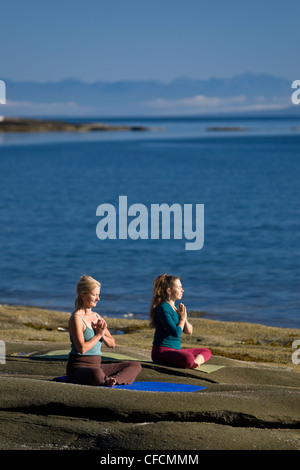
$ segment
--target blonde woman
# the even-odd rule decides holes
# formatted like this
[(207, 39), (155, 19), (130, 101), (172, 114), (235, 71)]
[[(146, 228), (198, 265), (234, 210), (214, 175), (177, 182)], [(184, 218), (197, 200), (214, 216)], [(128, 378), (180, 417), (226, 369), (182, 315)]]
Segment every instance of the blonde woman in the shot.
[(210, 350), (206, 348), (199, 348), (181, 349), (181, 333), (192, 334), (193, 328), (187, 318), (186, 307), (181, 303), (176, 307), (175, 302), (181, 300), (183, 293), (183, 289), (179, 277), (163, 274), (155, 279), (153, 283), (153, 297), (150, 312), (150, 326), (155, 328), (155, 332), (152, 349), (152, 358), (153, 362), (182, 368), (196, 368), (208, 360), (212, 356)]
[(101, 284), (90, 276), (82, 276), (79, 280), (77, 286), (77, 297), (75, 303), (75, 310), (71, 316), (69, 322), (69, 329), (71, 344), (71, 349), (67, 365), (67, 378), (68, 382), (88, 385), (97, 385), (112, 386), (118, 384), (132, 384), (141, 370), (141, 366), (139, 362), (127, 361), (119, 363), (101, 364), (101, 349), (102, 343), (111, 348), (115, 348), (115, 340), (109, 331), (106, 322), (102, 317), (92, 310), (97, 304), (100, 299), (100, 294)]

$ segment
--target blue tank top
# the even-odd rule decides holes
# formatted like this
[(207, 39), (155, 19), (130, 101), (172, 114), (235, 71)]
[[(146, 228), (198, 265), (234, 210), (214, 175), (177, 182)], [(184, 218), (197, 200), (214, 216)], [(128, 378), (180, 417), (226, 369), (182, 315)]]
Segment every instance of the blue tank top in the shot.
[[(89, 350), (85, 353), (81, 353), (77, 352), (74, 342), (71, 335), (70, 334), (71, 348), (70, 354), (80, 355), (102, 355), (101, 349), (102, 343), (103, 342), (99, 341)], [(83, 318), (79, 315), (86, 327), (86, 328), (83, 333), (85, 341), (89, 341), (91, 339), (95, 336), (94, 331), (92, 328), (88, 327), (86, 323)]]

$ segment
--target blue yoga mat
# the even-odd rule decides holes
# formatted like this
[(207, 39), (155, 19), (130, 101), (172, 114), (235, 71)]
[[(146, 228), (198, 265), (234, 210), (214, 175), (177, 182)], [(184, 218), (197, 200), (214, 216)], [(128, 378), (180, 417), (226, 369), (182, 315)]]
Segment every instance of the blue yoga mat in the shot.
[[(202, 390), (206, 388), (202, 386), (198, 386), (187, 384), (177, 383), (159, 382), (146, 381), (142, 382), (135, 382), (129, 385), (115, 385), (110, 389), (121, 389), (139, 391), (166, 392), (193, 392)], [(67, 382), (66, 376), (60, 376), (62, 377), (57, 377), (52, 380), (59, 382)]]
[(143, 382), (135, 382), (129, 385), (116, 385), (111, 388), (116, 389), (122, 389), (140, 391), (165, 392), (193, 392), (205, 389), (207, 387), (198, 386), (187, 384), (178, 383), (158, 382), (151, 382), (145, 381)]

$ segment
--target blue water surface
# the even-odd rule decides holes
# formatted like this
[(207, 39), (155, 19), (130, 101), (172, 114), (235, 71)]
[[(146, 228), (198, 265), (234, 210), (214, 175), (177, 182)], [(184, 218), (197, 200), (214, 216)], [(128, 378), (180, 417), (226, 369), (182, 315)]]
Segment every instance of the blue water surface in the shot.
[[(81, 274), (89, 274), (102, 282), (101, 299), (97, 309), (102, 315), (115, 316), (132, 315), (147, 319), (152, 293), (153, 278), (164, 272), (179, 275), (185, 290), (183, 300), (189, 310), (203, 311), (207, 318), (235, 321), (244, 321), (299, 328), (300, 247), (300, 184), (300, 134), (290, 129), (296, 124), (287, 120), (246, 120), (241, 123), (247, 130), (238, 132), (210, 132), (207, 128), (224, 121), (178, 120), (142, 122), (154, 130), (147, 132), (124, 132), (3, 135), (0, 140), (0, 303), (34, 305), (68, 311), (73, 311), (76, 283)], [(101, 240), (95, 235), (99, 219), (96, 215), (97, 206), (108, 202), (117, 208), (120, 194), (127, 196), (128, 206), (137, 203), (145, 205), (150, 212), (152, 204), (200, 204), (204, 204), (204, 247), (200, 250), (185, 250), (185, 239), (154, 240), (150, 239)], [(237, 125), (231, 121), (225, 125)]]

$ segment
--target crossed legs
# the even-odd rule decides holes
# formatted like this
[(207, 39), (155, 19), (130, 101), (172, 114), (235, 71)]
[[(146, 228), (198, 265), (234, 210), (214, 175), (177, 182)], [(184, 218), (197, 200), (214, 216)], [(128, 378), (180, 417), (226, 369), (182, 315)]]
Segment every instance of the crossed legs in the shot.
[(177, 367), (186, 368), (195, 368), (208, 361), (211, 356), (210, 350), (206, 348), (194, 348), (177, 350), (172, 348), (162, 347), (153, 346), (152, 351), (152, 361), (158, 363)]
[(101, 364), (101, 356), (82, 356), (70, 355), (67, 367), (67, 378), (69, 382), (73, 383), (98, 386), (96, 385), (112, 386), (116, 384), (129, 384), (133, 383), (136, 377), (141, 372), (141, 365), (139, 362), (131, 361), (126, 361), (118, 363)]

